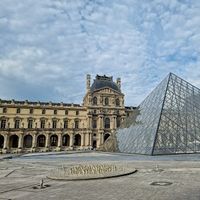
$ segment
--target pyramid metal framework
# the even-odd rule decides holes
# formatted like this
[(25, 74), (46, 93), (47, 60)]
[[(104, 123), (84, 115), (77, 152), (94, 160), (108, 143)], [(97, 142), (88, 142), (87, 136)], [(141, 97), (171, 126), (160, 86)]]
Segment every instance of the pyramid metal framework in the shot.
[(192, 85), (174, 74), (170, 73), (150, 94), (140, 105), (138, 115), (129, 127), (121, 128), (117, 130), (116, 136), (119, 152), (134, 153), (153, 155), (171, 154), (188, 153), (200, 153), (200, 89)]

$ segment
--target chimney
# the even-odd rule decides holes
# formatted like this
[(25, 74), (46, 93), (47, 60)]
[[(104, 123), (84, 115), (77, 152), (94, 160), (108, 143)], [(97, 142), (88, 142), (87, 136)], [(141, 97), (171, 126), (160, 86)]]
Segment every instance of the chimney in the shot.
[(116, 82), (119, 88), (120, 90), (121, 88), (121, 78), (117, 78)]
[(90, 86), (91, 78), (90, 74), (87, 74), (86, 77), (86, 84), (87, 92), (91, 91), (90, 90)]

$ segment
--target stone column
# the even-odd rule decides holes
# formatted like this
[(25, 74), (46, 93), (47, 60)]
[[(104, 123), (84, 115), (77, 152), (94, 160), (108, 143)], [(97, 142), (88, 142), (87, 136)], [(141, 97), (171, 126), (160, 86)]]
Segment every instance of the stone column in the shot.
[(99, 133), (98, 131), (98, 136), (97, 140), (98, 138), (97, 143), (97, 148), (100, 147), (103, 143), (103, 132), (101, 131)]
[(5, 135), (4, 136), (4, 141), (3, 146), (2, 153), (7, 153), (7, 149), (9, 149), (9, 138), (7, 134)]
[(88, 146), (91, 146), (91, 135), (92, 135), (89, 131), (88, 136)]
[(72, 132), (70, 135), (70, 146), (73, 150), (74, 144), (74, 134)]
[(91, 130), (92, 126), (92, 117), (90, 117), (89, 120), (89, 127)]
[(47, 134), (46, 135), (46, 141), (45, 146), (47, 152), (49, 150), (50, 142), (50, 137), (49, 133)]
[(82, 133), (82, 142), (81, 146), (85, 147), (85, 133)]
[(36, 137), (36, 134), (33, 135), (32, 148), (32, 150), (34, 153), (37, 145)]
[(89, 132), (89, 147), (92, 148), (92, 132)]
[(99, 117), (99, 127), (97, 128), (102, 129), (103, 129), (103, 116), (101, 114)]
[(3, 148), (5, 151), (9, 148), (8, 144), (9, 138), (7, 134), (4, 136), (4, 144)]
[(101, 144), (101, 133), (98, 132), (96, 136), (96, 147), (98, 148)]
[(89, 144), (89, 133), (85, 133), (85, 146), (87, 146), (88, 148)]
[(102, 145), (104, 143), (103, 138), (103, 132), (101, 132), (99, 133), (100, 137), (100, 145)]
[(92, 127), (92, 117), (90, 116), (88, 116), (88, 128), (91, 129)]
[(112, 125), (113, 129), (116, 129), (116, 116), (113, 116), (113, 122), (112, 124), (113, 126)]
[(19, 137), (18, 148), (21, 149), (23, 148), (23, 135), (21, 133)]
[(57, 149), (60, 151), (61, 150), (62, 142), (62, 134), (60, 132), (58, 135), (58, 145)]

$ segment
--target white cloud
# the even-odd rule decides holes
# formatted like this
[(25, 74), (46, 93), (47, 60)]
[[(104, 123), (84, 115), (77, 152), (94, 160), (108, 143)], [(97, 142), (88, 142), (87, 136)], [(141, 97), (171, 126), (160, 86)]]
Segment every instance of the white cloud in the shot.
[(200, 5), (197, 1), (161, 0), (151, 0), (134, 1), (126, 0), (96, 0), (92, 1), (84, 0), (0, 0), (0, 86), (0, 98), (19, 99), (25, 98), (37, 100), (48, 100), (81, 103), (84, 94), (86, 73), (90, 73), (94, 76), (98, 74), (106, 74), (122, 78), (122, 89), (126, 96), (126, 105), (138, 105), (149, 92), (171, 71), (185, 78), (200, 87), (199, 77), (200, 29), (199, 25), (200, 15), (199, 11)]

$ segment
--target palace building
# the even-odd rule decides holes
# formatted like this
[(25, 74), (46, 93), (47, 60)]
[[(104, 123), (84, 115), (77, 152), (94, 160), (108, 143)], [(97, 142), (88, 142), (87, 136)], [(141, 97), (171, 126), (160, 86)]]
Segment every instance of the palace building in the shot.
[(124, 95), (121, 90), (121, 81), (118, 77), (115, 83), (112, 78), (114, 77), (100, 76), (98, 74), (91, 85), (91, 75), (86, 75), (86, 93), (83, 99), (82, 105), (76, 104), (45, 102), (39, 102), (8, 100), (0, 100), (0, 153), (38, 152), (72, 150), (78, 150), (97, 149), (102, 146), (109, 136), (115, 134), (116, 130), (129, 114), (134, 111), (135, 107), (124, 107)]

